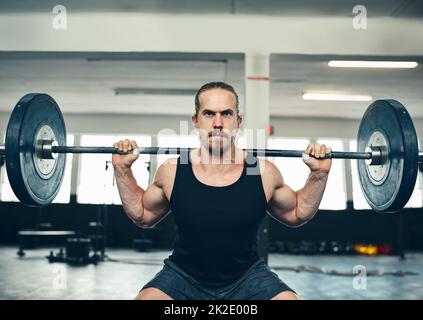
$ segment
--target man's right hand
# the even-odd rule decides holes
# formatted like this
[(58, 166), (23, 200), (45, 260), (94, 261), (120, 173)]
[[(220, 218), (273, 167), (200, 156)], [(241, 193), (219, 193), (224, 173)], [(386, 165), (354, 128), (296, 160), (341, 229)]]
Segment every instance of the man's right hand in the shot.
[[(117, 154), (113, 154), (112, 157), (112, 163), (115, 170), (118, 169), (127, 169), (131, 168), (132, 164), (138, 159), (139, 155), (139, 153), (130, 153), (125, 155)], [(128, 138), (124, 140), (120, 140), (120, 141), (113, 144), (113, 147), (118, 149), (121, 151), (125, 152), (132, 151), (138, 148), (136, 142), (132, 140), (131, 142)]]

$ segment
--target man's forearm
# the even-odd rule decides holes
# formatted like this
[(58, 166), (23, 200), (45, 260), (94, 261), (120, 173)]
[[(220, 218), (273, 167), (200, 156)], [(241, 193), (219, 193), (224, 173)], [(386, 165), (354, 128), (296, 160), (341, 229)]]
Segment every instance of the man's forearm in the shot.
[(312, 218), (318, 209), (325, 189), (328, 177), (328, 172), (314, 172), (312, 171), (309, 176), (305, 185), (303, 188), (297, 191), (297, 203), (296, 214), (298, 218), (302, 221), (306, 221)]
[(115, 169), (115, 173), (116, 181), (118, 189), (121, 199), (123, 207), (127, 215), (131, 219), (136, 223), (140, 222), (142, 218), (143, 212), (143, 202), (142, 204), (143, 196), (145, 191), (138, 185), (136, 180), (133, 174), (131, 169)]

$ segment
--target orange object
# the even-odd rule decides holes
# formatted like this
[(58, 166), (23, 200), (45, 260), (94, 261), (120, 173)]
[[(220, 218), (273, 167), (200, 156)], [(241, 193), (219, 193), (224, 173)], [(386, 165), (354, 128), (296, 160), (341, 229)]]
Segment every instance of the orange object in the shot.
[(374, 245), (355, 244), (354, 247), (354, 251), (358, 254), (373, 256), (378, 254), (378, 247)]

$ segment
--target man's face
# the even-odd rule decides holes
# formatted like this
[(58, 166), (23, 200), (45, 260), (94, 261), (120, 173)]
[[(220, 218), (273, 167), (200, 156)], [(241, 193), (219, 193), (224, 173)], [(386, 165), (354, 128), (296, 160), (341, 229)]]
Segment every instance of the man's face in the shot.
[(192, 120), (193, 124), (199, 132), (202, 146), (209, 150), (210, 153), (217, 154), (223, 154), (224, 151), (230, 149), (231, 145), (242, 122), (242, 118), (238, 116), (236, 109), (236, 98), (234, 94), (224, 89), (217, 88), (208, 90), (200, 94), (199, 98), (200, 106), (197, 116), (193, 115)]

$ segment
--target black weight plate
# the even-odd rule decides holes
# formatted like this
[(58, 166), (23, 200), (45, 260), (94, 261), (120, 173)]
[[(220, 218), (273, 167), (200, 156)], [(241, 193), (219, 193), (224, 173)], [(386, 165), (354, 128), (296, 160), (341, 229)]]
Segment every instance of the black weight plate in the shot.
[(53, 98), (48, 95), (44, 94), (31, 93), (24, 96), (16, 105), (10, 117), (7, 128), (5, 145), (6, 147), (6, 167), (8, 176), (12, 189), (20, 201), (26, 205), (33, 206), (45, 206), (51, 203), (57, 194), (60, 188), (64, 174), (66, 158), (65, 154), (58, 155), (54, 169), (47, 177), (42, 175), (37, 170), (34, 158), (35, 146), (35, 137), (39, 128), (47, 125), (51, 128), (59, 145), (66, 145), (66, 130), (64, 120), (60, 110)]
[(395, 212), (403, 208), (409, 200), (414, 189), (418, 171), (418, 144), (416, 132), (411, 117), (403, 105), (397, 101), (393, 100), (377, 100), (368, 107), (361, 121), (358, 133), (358, 152), (365, 152), (369, 139), (375, 131), (381, 132), (385, 137), (387, 141), (389, 151), (388, 156), (390, 163), (389, 168), (383, 180), (377, 183), (372, 179), (368, 172), (365, 160), (358, 160), (358, 170), (361, 188), (366, 199), (369, 204), (375, 211), (382, 212)]

